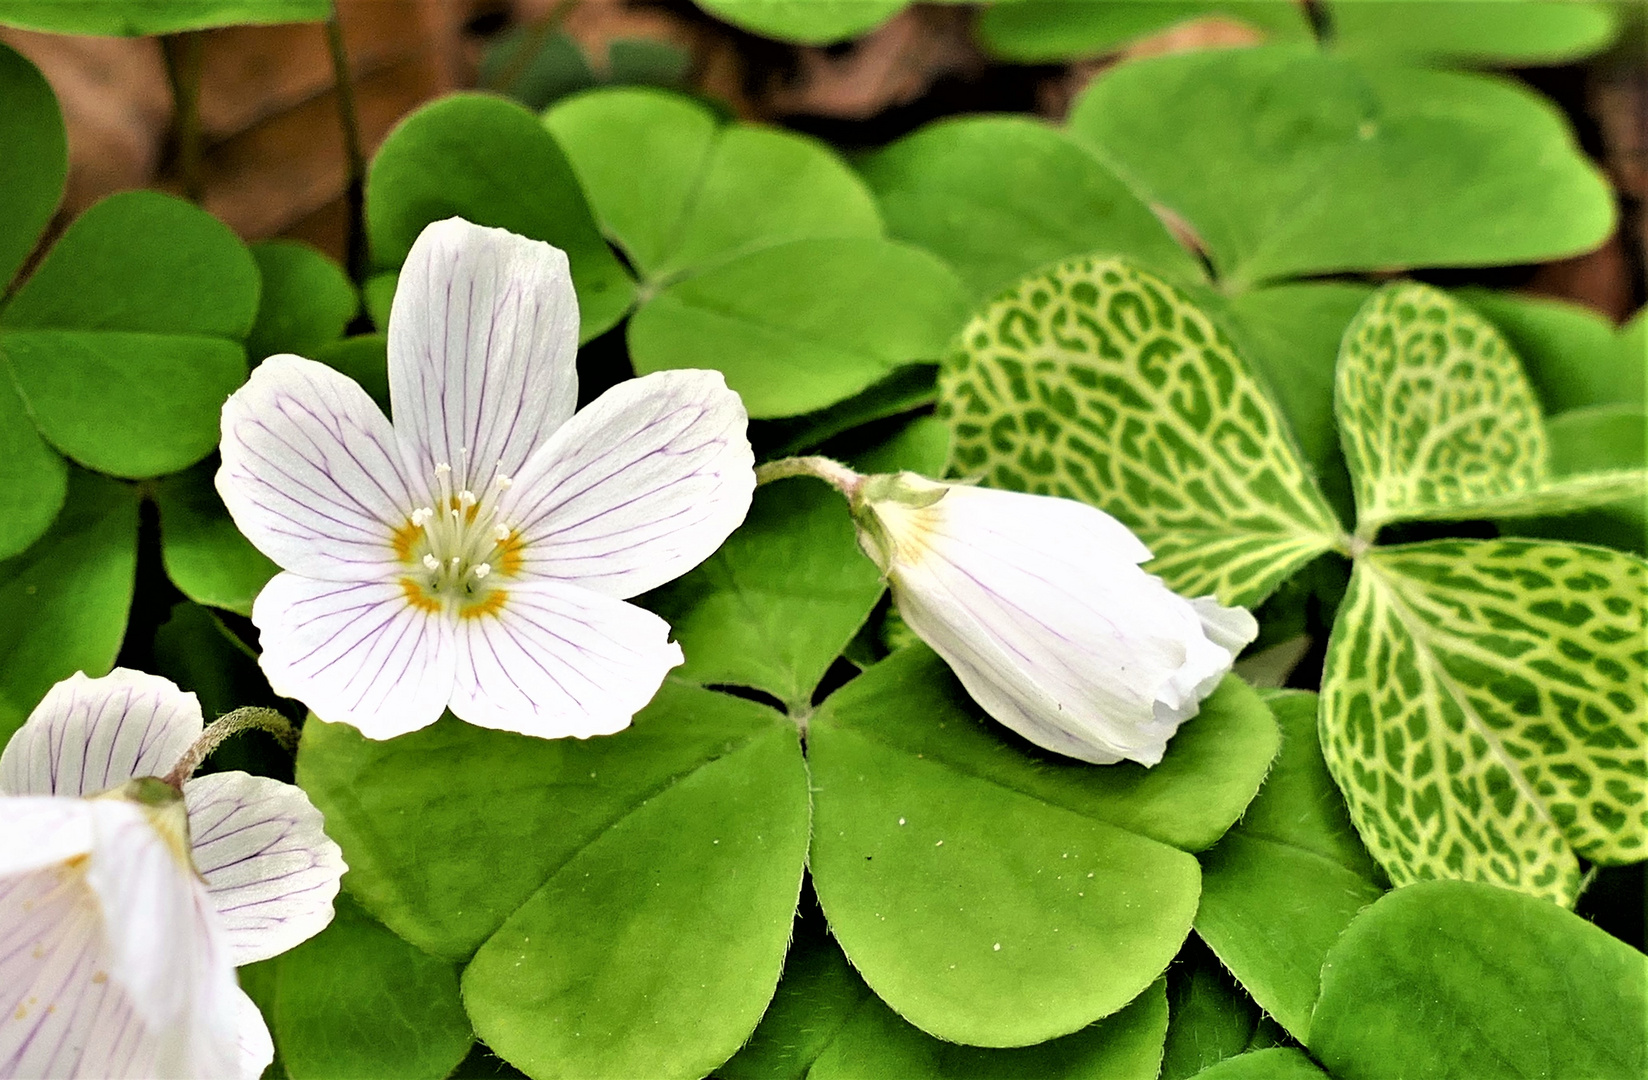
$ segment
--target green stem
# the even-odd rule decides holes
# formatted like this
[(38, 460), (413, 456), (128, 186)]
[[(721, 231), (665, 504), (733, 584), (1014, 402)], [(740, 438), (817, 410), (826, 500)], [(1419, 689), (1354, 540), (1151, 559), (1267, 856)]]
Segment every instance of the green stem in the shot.
[(227, 739), (242, 732), (255, 729), (267, 732), (285, 749), (295, 752), (299, 738), (299, 732), (283, 715), (273, 709), (251, 706), (235, 710), (219, 718), (206, 728), (163, 779), (165, 783), (179, 790), (213, 751)]
[(199, 30), (166, 35), (162, 39), (162, 48), (174, 102), (174, 113), (178, 142), (178, 166), (185, 197), (197, 204), (202, 202), (204, 194), (202, 143), (203, 139), (199, 108), (199, 94), (203, 59), (203, 35)]
[(368, 273), (368, 255), (364, 213), (364, 191), (366, 167), (347, 51), (336, 4), (326, 24), (327, 39), (334, 73), (340, 123), (345, 146), (346, 170), (345, 202), (347, 214), (346, 261), (349, 274), (357, 285), (363, 283)]

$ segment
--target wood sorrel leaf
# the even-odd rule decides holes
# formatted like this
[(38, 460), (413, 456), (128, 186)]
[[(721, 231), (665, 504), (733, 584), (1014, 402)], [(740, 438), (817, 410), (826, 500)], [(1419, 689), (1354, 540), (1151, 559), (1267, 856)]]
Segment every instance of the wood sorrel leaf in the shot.
[(800, 135), (744, 123), (725, 123), (698, 100), (660, 90), (621, 87), (578, 95), (546, 112), (543, 123), (560, 143), (585, 189), (600, 225), (624, 250), (644, 280), (656, 287), (731, 257), (792, 240), (819, 237), (880, 237), (882, 230), (875, 203), (863, 184), (829, 147)]
[(48, 531), (23, 553), (0, 563), (0, 609), (8, 613), (0, 622), (0, 735), (7, 739), (55, 682), (81, 671), (95, 678), (109, 672), (124, 636), (133, 593), (137, 553), (137, 496), (132, 486), (72, 469), (64, 509)]
[[(0, 387), (0, 559), (7, 558), (25, 549), (42, 535), (62, 508), (67, 486), (68, 466), (40, 435), (9, 378)], [(0, 376), (7, 375), (4, 345), (0, 342)]]
[(1584, 1077), (1636, 1077), (1648, 1070), (1647, 1038), (1641, 1019), (1648, 1008), (1648, 958), (1585, 920), (1544, 901), (1488, 885), (1435, 880), (1389, 892), (1354, 921), (1328, 954), (1308, 1042), (1311, 1052), (1338, 1080), (1427, 1080), (1466, 1075), (1478, 1080)]
[(701, 1076), (730, 1055), (754, 1028), (777, 980), (802, 875), (808, 831), (808, 789), (793, 722), (761, 705), (667, 680), (656, 699), (621, 734), (588, 740), (538, 740), (447, 721), (386, 743), (366, 740), (351, 728), (309, 720), (300, 749), (297, 777), (323, 812), (349, 863), (348, 888), (366, 907), (409, 941), (440, 957), (473, 961), (463, 977), (469, 1012), (488, 1045), (537, 1076)]
[(1644, 693), (1647, 566), (1640, 557), (1595, 547), (1505, 539), (1490, 541), (1442, 541), (1375, 549), (1360, 559), (1330, 640), (1320, 717), (1323, 753), (1367, 847), (1398, 885), (1434, 877), (1487, 881), (1572, 905), (1579, 885), (1578, 855), (1599, 863), (1635, 862), (1648, 854), (1648, 780), (1642, 752), (1648, 733)]
[(911, 362), (940, 360), (953, 334), (966, 318), (966, 291), (949, 267), (925, 251), (875, 238), (824, 238), (799, 240), (763, 249), (671, 284), (635, 314), (627, 330), (632, 359), (638, 374), (674, 368), (714, 368), (726, 374), (728, 385), (741, 394), (752, 418), (791, 416), (816, 410), (858, 393)]
[(1160, 980), (1121, 1011), (1074, 1034), (1025, 1048), (998, 1049), (961, 1046), (932, 1038), (902, 1019), (873, 994), (826, 931), (821, 913), (804, 901), (783, 974), (772, 1003), (749, 1042), (714, 1074), (724, 1080), (847, 1080), (898, 1077), (910, 1080), (957, 1080), (980, 1077), (1034, 1077), (1049, 1080), (1156, 1080), (1168, 1008)]
[(324, 21), (333, 10), (328, 0), (98, 0), (94, 3), (64, 3), (59, 0), (0, 0), (0, 24), (58, 33), (104, 36), (147, 36), (225, 26)]
[(336, 898), (334, 919), (324, 931), (288, 952), (263, 963), (253, 980), (262, 983), (262, 1006), (287, 1074), (293, 1080), (322, 1080), (344, 1076), (360, 1080), (440, 1080), (450, 1074), (475, 1041), (461, 1002), (457, 969), (450, 961), (430, 957), (388, 931), (345, 893)]
[(262, 287), (256, 319), (247, 337), (247, 355), (254, 364), (272, 354), (287, 353), (309, 356), (315, 348), (340, 339), (360, 306), (359, 296), (343, 269), (331, 259), (307, 245), (293, 241), (273, 240), (252, 244), (250, 250), (261, 274)]
[(836, 938), (875, 992), (910, 1022), (939, 1038), (988, 1046), (1021, 1046), (1074, 1031), (1132, 1000), (1160, 974), (1187, 934), (1198, 894), (1198, 869), (1186, 852), (1212, 844), (1249, 802), (1277, 746), (1274, 722), (1254, 692), (1230, 679), (1174, 739), (1159, 766), (1090, 766), (1036, 751), (983, 716), (932, 651), (920, 645), (894, 654), (828, 698), (807, 726), (816, 820), (810, 864), (817, 892)]
[(1357, 913), (1381, 894), (1375, 867), (1352, 828), (1344, 803), (1323, 762), (1317, 735), (1317, 696), (1292, 690), (1267, 698), (1282, 731), (1282, 748), (1262, 788), (1238, 824), (1214, 847), (1202, 855), (1203, 892), (1195, 924), (1199, 934), (1260, 1005), (1296, 1038), (1305, 1039), (1319, 984), (1321, 964), (1329, 948)]
[(139, 191), (113, 195), (90, 208), (74, 222), (0, 314), (0, 342), (15, 381), (43, 437), (71, 458), (99, 471), (138, 479), (183, 469), (206, 455), (217, 443), (221, 403), (247, 376), (242, 342), (256, 316), (259, 286), (258, 268), (244, 246), (222, 223), (188, 203), (158, 193)]
[(1223, 1060), (1195, 1075), (1197, 1080), (1334, 1080), (1317, 1067), (1306, 1054), (1292, 1047), (1273, 1047), (1253, 1051)]
[(1370, 297), (1346, 331), (1336, 371), (1336, 409), (1357, 505), (1359, 535), (1371, 538), (1382, 524), (1402, 519), (1534, 516), (1601, 504), (1639, 492), (1645, 480), (1641, 470), (1599, 473), (1551, 479), (1546, 432), (1539, 403), (1517, 357), (1494, 326), (1446, 294), (1426, 285), (1404, 282), (1386, 286)]
[(62, 195), (67, 172), (67, 142), (61, 113), (49, 84), (33, 64), (4, 44), (0, 44), (0, 97), (7, 105), (0, 117), (0, 145), (7, 149), (0, 161), (0, 296), (11, 282), (49, 222)]
[(1181, 53), (1120, 64), (1099, 78), (1071, 110), (1070, 129), (1148, 197), (1184, 217), (1206, 244), (1220, 277), (1235, 290), (1285, 277), (1350, 270), (1533, 262), (1591, 249), (1612, 231), (1615, 215), (1607, 182), (1583, 155), (1563, 118), (1547, 101), (1517, 86), (1477, 75), (1355, 62), (1300, 45)]
[(808, 478), (794, 478), (758, 488), (748, 518), (710, 559), (687, 574), (650, 594), (643, 603), (667, 620), (687, 659), (675, 675), (698, 683), (749, 686), (771, 693), (795, 712), (807, 708), (826, 670), (862, 625), (885, 589), (878, 568), (860, 551), (845, 499), (830, 487)]
[(1635, 405), (1641, 411), (1645, 398), (1645, 343), (1642, 336), (1643, 316), (1618, 330), (1609, 318), (1579, 304), (1478, 288), (1458, 290), (1454, 297), (1494, 323), (1518, 356), (1548, 415), (1578, 408), (1615, 403)]
[(248, 542), (235, 526), (212, 484), (217, 464), (207, 463), (162, 479), (153, 490), (160, 516), (162, 557), (167, 574), (182, 593), (194, 602), (249, 615), (256, 596), (280, 568)]
[(878, 198), (891, 237), (927, 248), (954, 266), (974, 295), (983, 300), (1035, 269), (1060, 258), (1093, 253), (1122, 256), (1141, 266), (1188, 283), (1205, 279), (1195, 258), (1175, 241), (1158, 218), (1106, 167), (1062, 131), (1023, 117), (984, 116), (952, 119), (930, 125), (865, 159), (859, 167)]
[(398, 268), (425, 225), (453, 216), (554, 244), (566, 252), (579, 301), (581, 340), (588, 341), (619, 322), (634, 297), (634, 283), (600, 235), (578, 181), (560, 148), (529, 111), (499, 97), (460, 93), (434, 102), (407, 116), (388, 136), (371, 165), (367, 188), (367, 221), (374, 265), (384, 271)]
[(1222, 330), (1171, 285), (1116, 260), (1075, 259), (1029, 277), (980, 311), (963, 331), (940, 380), (941, 412), (953, 430), (951, 472), (980, 475), (991, 486), (1082, 499), (1114, 515), (1140, 536), (1156, 556), (1147, 567), (1185, 595), (1216, 594), (1224, 604), (1256, 604), (1297, 568), (1340, 543), (1341, 529), (1306, 468), (1280, 416)]
[(1447, 3), (1412, 3), (1405, 0), (1328, 0), (1336, 45), (1341, 51), (1363, 56), (1397, 57), (1448, 62), (1510, 61), (1520, 66), (1571, 60), (1603, 49), (1617, 36), (1623, 11), (1607, 4), (1564, 0), (1451, 0)]
[(828, 44), (856, 36), (876, 26), (906, 6), (911, 0), (698, 0), (700, 6), (733, 24), (755, 33), (782, 40), (811, 44)]
[(1300, 7), (1291, 0), (1128, 0), (1124, 2), (1071, 3), (1066, 0), (1018, 0), (994, 5), (979, 13), (978, 31), (981, 41), (997, 56), (1022, 62), (1035, 63), (1098, 55), (1113, 51), (1134, 39), (1150, 35), (1180, 23), (1212, 15), (1251, 26), (1272, 41), (1307, 41), (1311, 33)]

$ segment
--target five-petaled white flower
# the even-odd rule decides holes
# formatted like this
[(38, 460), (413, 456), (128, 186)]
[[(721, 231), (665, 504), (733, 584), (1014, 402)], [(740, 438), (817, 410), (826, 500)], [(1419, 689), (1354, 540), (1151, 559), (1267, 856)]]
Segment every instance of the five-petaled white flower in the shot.
[(119, 669), (101, 679), (76, 675), (53, 688), (0, 754), (0, 1045), (0, 1077), (257, 1077), (274, 1057), (270, 1035), (256, 1007), (237, 985), (233, 968), (285, 952), (327, 926), (344, 865), (339, 849), (322, 831), (321, 816), (300, 789), (268, 778), (227, 771), (189, 780), (179, 790), (162, 780), (203, 732), (198, 700), (162, 678)]
[(241, 532), (283, 569), (257, 597), (252, 618), (261, 633), (262, 667), (275, 691), (305, 702), (321, 719), (351, 723), (372, 739), (393, 737), (431, 724), (447, 708), (473, 724), (545, 737), (603, 735), (624, 728), (683, 657), (664, 620), (623, 600), (675, 578), (712, 554), (746, 516), (754, 484), (745, 408), (716, 371), (673, 370), (623, 382), (575, 414), (578, 312), (565, 255), (550, 245), (454, 218), (426, 227), (403, 264), (388, 327), (388, 358), (393, 427), (357, 383), (319, 363), (288, 355), (267, 358), (224, 406), (218, 489)]
[(994, 718), (1043, 748), (1104, 765), (1126, 759), (1151, 766), (1161, 760), (1168, 740), (1229, 671), (1236, 653), (1257, 635), (1257, 624), (1247, 610), (1222, 606), (1212, 596), (1186, 601), (1139, 567), (1151, 553), (1124, 525), (1094, 507), (1073, 500), (935, 482), (909, 472), (837, 481), (851, 501), (862, 547), (886, 574), (903, 620), (945, 659), (973, 698)]

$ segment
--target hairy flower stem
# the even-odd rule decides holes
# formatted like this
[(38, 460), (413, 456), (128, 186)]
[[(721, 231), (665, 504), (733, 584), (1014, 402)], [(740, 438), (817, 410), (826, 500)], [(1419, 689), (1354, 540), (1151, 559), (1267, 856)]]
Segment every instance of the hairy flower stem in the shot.
[(824, 481), (852, 501), (867, 478), (838, 462), (822, 456), (798, 456), (765, 463), (755, 468), (757, 486), (783, 479), (798, 476), (808, 476)]
[(231, 711), (210, 724), (192, 744), (172, 769), (163, 779), (165, 783), (179, 790), (214, 750), (229, 738), (244, 731), (256, 729), (266, 731), (286, 750), (294, 752), (298, 744), (299, 732), (285, 717), (275, 710), (262, 707), (249, 706)]

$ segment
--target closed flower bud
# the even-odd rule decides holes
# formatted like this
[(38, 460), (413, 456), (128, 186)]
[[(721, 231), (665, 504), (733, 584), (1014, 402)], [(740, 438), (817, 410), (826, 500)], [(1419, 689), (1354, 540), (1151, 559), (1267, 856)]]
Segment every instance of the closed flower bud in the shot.
[(903, 620), (946, 660), (970, 694), (988, 714), (1043, 748), (1101, 765), (1126, 759), (1152, 766), (1162, 758), (1168, 740), (1228, 672), (1236, 655), (1258, 632), (1249, 612), (1220, 605), (1212, 596), (1188, 601), (1139, 567), (1151, 553), (1124, 525), (1094, 507), (1076, 501), (932, 481), (909, 472), (863, 477), (842, 486), (850, 500), (862, 548), (884, 570)]

